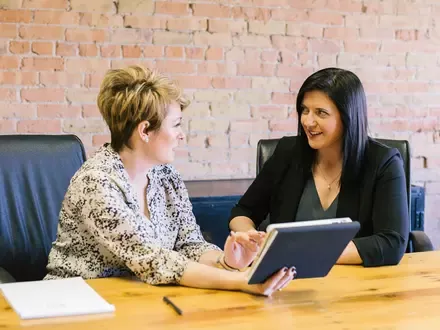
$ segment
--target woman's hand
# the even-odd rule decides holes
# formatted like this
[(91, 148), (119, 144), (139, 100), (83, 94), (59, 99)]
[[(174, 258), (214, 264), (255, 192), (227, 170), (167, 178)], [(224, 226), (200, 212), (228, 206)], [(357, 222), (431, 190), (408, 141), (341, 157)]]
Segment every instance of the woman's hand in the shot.
[(257, 255), (265, 237), (265, 233), (254, 230), (251, 230), (247, 232), (239, 232), (237, 233), (231, 232), (226, 241), (224, 248), (224, 260), (227, 265), (233, 268), (237, 269), (241, 269), (246, 267), (250, 265)]
[(251, 285), (247, 284), (247, 278), (246, 274), (250, 271), (244, 272), (246, 280), (242, 286), (241, 291), (258, 295), (270, 296), (276, 291), (282, 290), (285, 287), (294, 279), (296, 275), (296, 270), (294, 266), (289, 269), (285, 267), (267, 279), (264, 283), (260, 284)]

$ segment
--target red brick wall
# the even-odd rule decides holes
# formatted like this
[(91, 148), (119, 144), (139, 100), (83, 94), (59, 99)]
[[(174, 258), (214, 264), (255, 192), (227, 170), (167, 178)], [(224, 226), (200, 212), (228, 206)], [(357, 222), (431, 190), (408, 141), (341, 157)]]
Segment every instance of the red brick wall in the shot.
[(107, 0), (0, 0), (0, 133), (76, 133), (83, 141), (90, 152), (109, 138), (95, 105), (95, 99), (101, 78), (107, 69), (138, 63), (157, 68), (178, 79), (193, 102), (186, 114), (187, 145), (181, 148), (177, 165), (186, 178), (253, 177), (255, 149), (258, 139), (296, 133), (295, 94), (304, 79), (319, 68), (337, 66), (353, 70), (364, 82), (368, 94), (371, 135), (409, 139), (413, 154), (413, 181), (427, 187), (427, 229), (440, 242), (439, 213), (434, 211), (434, 205), (440, 203), (440, 150), (439, 146), (440, 86), (440, 26), (434, 21), (440, 14), (440, 2), (418, 0), (271, 0), (187, 1)]

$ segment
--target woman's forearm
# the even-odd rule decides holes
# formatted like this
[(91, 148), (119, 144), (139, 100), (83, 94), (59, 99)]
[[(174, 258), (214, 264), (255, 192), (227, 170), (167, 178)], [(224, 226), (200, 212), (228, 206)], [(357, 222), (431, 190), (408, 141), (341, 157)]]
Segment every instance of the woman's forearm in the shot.
[(244, 216), (239, 216), (234, 218), (230, 221), (229, 226), (232, 231), (239, 232), (243, 232), (255, 229), (255, 225), (253, 221), (249, 218)]
[(208, 266), (215, 267), (217, 266), (217, 262), (219, 257), (222, 253), (222, 251), (215, 250), (211, 250), (202, 254), (199, 260), (199, 263), (203, 264)]
[(341, 255), (337, 260), (337, 264), (356, 264), (354, 265), (362, 264), (362, 260), (360, 256), (357, 248), (355, 244), (351, 241), (350, 242), (346, 247)]
[(234, 290), (241, 290), (245, 284), (245, 274), (241, 272), (231, 272), (226, 270), (213, 267), (204, 264), (191, 261), (188, 265), (180, 281), (181, 285), (189, 287), (209, 289)]

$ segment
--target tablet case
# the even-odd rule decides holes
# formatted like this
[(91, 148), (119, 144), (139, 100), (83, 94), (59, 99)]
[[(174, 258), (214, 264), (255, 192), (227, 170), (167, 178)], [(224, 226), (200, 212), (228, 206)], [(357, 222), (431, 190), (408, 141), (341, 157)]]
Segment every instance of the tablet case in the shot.
[(249, 279), (248, 284), (257, 284), (262, 283), (272, 275), (284, 267), (296, 266), (297, 276), (294, 278), (308, 278), (325, 277), (329, 272), (347, 245), (354, 237), (361, 227), (358, 221), (347, 223), (338, 223), (326, 225), (283, 228), (275, 229), (277, 233), (275, 238), (272, 242), (256, 269)]

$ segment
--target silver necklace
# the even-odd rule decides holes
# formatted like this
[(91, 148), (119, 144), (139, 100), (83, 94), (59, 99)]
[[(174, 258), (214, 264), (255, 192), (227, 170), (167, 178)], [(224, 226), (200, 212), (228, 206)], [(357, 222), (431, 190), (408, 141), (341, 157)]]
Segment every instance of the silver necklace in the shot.
[(325, 181), (327, 185), (328, 190), (331, 190), (331, 187), (334, 182), (340, 177), (342, 170), (341, 171), (336, 177), (335, 179), (334, 179), (329, 183), (325, 175), (324, 176), (324, 172), (318, 163), (317, 164), (317, 165), (322, 174)]

